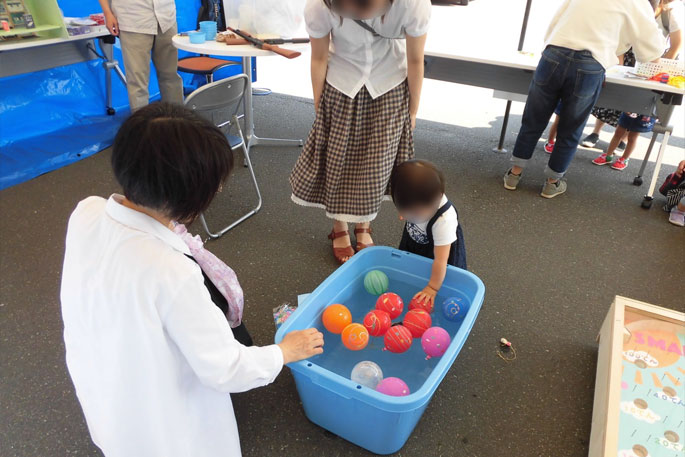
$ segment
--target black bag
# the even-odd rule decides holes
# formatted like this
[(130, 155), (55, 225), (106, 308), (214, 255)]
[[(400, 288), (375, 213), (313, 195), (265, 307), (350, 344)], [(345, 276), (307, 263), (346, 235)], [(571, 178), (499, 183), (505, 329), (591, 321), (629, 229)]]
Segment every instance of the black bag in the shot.
[(226, 30), (224, 9), (222, 0), (201, 0), (201, 5), (198, 11), (196, 29), (199, 30), (199, 23), (203, 21), (217, 21), (217, 30), (221, 32)]

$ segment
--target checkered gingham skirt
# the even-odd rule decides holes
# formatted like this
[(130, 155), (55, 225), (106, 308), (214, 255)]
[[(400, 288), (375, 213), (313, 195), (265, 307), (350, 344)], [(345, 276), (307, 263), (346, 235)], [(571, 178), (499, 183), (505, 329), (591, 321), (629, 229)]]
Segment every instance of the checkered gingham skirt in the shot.
[(395, 166), (413, 157), (414, 152), (412, 131), (408, 107), (409, 99), (408, 85), (406, 81), (373, 100), (364, 86), (353, 99), (326, 83), (313, 127), (290, 177), (293, 201), (299, 205), (323, 208), (329, 218), (352, 223), (369, 222), (376, 218), (381, 203), (388, 192), (389, 178)]

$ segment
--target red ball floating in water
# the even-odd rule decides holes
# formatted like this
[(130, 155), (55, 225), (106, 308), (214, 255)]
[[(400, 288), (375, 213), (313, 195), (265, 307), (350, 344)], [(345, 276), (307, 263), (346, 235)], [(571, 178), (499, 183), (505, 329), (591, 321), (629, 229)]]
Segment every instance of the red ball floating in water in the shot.
[(385, 334), (392, 324), (390, 316), (386, 311), (380, 310), (372, 310), (364, 317), (363, 324), (371, 336), (381, 336)]
[(385, 346), (382, 350), (388, 350), (394, 353), (402, 353), (408, 350), (411, 346), (413, 340), (411, 331), (402, 325), (394, 325), (386, 333), (384, 339)]
[(409, 305), (409, 309), (412, 310), (417, 309), (421, 309), (427, 312), (428, 313), (432, 313), (434, 309), (434, 304), (430, 300), (420, 301), (418, 299), (414, 298), (410, 301)]
[(409, 311), (408, 311), (403, 320), (403, 326), (409, 330), (414, 338), (420, 338), (426, 330), (430, 328), (432, 324), (432, 320), (429, 313), (422, 309), (414, 309)]
[(391, 319), (395, 319), (402, 313), (404, 308), (404, 304), (400, 296), (396, 294), (388, 292), (388, 293), (381, 294), (376, 303), (376, 309), (385, 311), (390, 315)]

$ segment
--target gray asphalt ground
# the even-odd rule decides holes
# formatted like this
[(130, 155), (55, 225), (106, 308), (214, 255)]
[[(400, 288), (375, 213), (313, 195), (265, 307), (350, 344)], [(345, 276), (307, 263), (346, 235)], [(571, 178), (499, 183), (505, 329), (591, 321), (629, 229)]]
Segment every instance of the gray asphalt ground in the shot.
[[(539, 197), (545, 158), (542, 145), (517, 192), (504, 191), (501, 181), (509, 157), (491, 152), (502, 119), (497, 117), (490, 128), (470, 128), (420, 121), (415, 135), (417, 156), (437, 162), (448, 178), (448, 195), (458, 206), (465, 232), (470, 268), (486, 283), (486, 300), (470, 338), (432, 400), (418, 426), (398, 456), (552, 456), (586, 456), (590, 431), (599, 328), (615, 294), (684, 310), (685, 230), (668, 224), (660, 199), (649, 212), (639, 207), (644, 189), (630, 184), (641, 162), (634, 160), (623, 174), (589, 164), (598, 151), (580, 149), (568, 177), (568, 194), (549, 201)], [(0, 371), (0, 454), (4, 456), (48, 456), (101, 455), (90, 439), (65, 366), (58, 296), (66, 220), (78, 201), (90, 195), (106, 196), (118, 190), (109, 168), (108, 150), (78, 163), (0, 192)], [(298, 207), (290, 202), (287, 176), (299, 153), (297, 148), (257, 148), (254, 157), (265, 200), (263, 211), (208, 247), (236, 270), (246, 293), (246, 322), (259, 345), (274, 341), (271, 308), (312, 290), (336, 268), (326, 236), (331, 226), (320, 211)], [(313, 425), (304, 416), (291, 375), (287, 368), (272, 386), (233, 396), (245, 456), (363, 456), (369, 453)], [(255, 99), (259, 133), (266, 136), (304, 138), (314, 118), (311, 101), (274, 94)], [(246, 207), (245, 169), (238, 169), (231, 184), (213, 205), (209, 221), (228, 220)], [(392, 206), (386, 203), (373, 227), (378, 244), (397, 245), (402, 227)], [(496, 356), (498, 340), (504, 336), (515, 344), (518, 358), (508, 363)], [(513, 116), (509, 132), (516, 132), (521, 117)], [(666, 165), (661, 178), (674, 169)]]

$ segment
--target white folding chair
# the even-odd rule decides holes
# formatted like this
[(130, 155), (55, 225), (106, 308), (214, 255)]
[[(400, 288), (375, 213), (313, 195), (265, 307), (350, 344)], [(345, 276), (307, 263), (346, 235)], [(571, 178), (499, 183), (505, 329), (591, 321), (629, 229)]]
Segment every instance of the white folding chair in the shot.
[[(213, 232), (209, 229), (204, 213), (200, 215), (200, 220), (207, 234), (212, 238), (218, 238), (258, 212), (262, 205), (262, 198), (249, 153), (237, 116), (238, 108), (248, 84), (248, 75), (241, 74), (229, 78), (207, 84), (192, 92), (185, 100), (185, 106), (195, 111), (202, 116), (208, 119), (225, 132), (232, 150), (240, 148), (244, 155), (244, 162), (249, 171), (258, 199), (256, 206), (247, 213), (219, 231)], [(230, 134), (233, 129), (237, 131), (237, 135)]]

